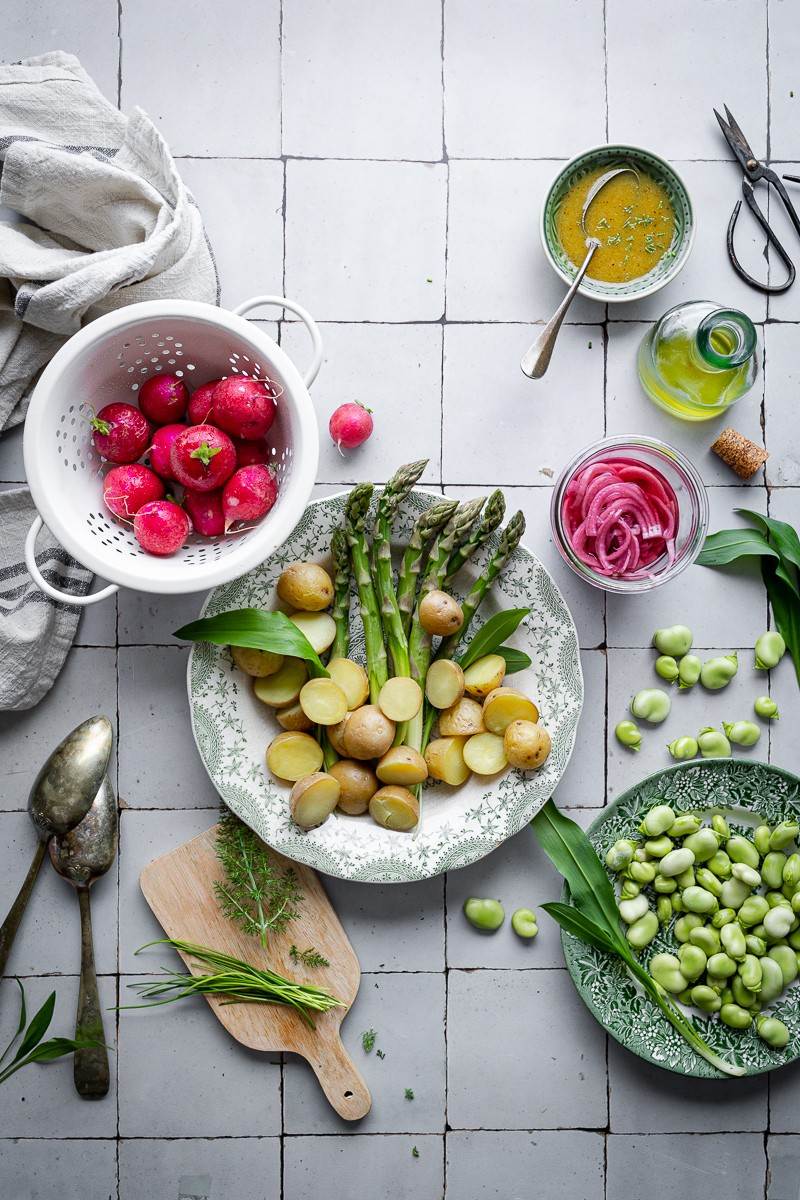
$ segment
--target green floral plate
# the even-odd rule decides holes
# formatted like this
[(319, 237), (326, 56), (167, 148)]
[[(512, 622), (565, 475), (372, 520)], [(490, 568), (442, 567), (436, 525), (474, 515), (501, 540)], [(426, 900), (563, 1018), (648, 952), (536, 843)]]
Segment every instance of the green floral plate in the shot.
[[(514, 683), (536, 699), (553, 745), (548, 762), (537, 772), (509, 771), (494, 780), (474, 777), (460, 790), (436, 783), (424, 790), (421, 825), (416, 835), (381, 829), (369, 818), (335, 814), (319, 828), (305, 833), (292, 823), (288, 809), (288, 787), (272, 778), (263, 764), (266, 745), (280, 730), (269, 711), (255, 698), (246, 678), (234, 668), (228, 649), (200, 642), (193, 647), (188, 668), (188, 688), (194, 737), (211, 780), (226, 804), (277, 851), (330, 875), (372, 882), (407, 882), (468, 865), (491, 851), (526, 824), (553, 793), (570, 759), (583, 700), (583, 683), (575, 625), (556, 584), (535, 556), (521, 546), (496, 582), (479, 613), (484, 620), (502, 608), (530, 606), (531, 612), (510, 641), (532, 657), (532, 667), (514, 677)], [(212, 615), (238, 607), (276, 607), (275, 587), (281, 571), (294, 559), (328, 562), (331, 532), (342, 523), (346, 493), (311, 503), (287, 541), (269, 559), (248, 574), (209, 593), (202, 615)], [(395, 527), (399, 542), (406, 543), (416, 516), (431, 503), (431, 494), (418, 490), (411, 494)], [(497, 543), (494, 536), (457, 578), (466, 592)], [(356, 605), (351, 603), (351, 654), (363, 662), (363, 635)]]
[[(775, 824), (784, 819), (800, 817), (800, 779), (785, 770), (759, 762), (730, 759), (711, 759), (678, 764), (648, 777), (611, 803), (589, 827), (587, 834), (601, 858), (615, 841), (636, 831), (645, 813), (657, 803), (669, 803), (676, 811), (723, 812), (736, 833), (749, 833), (759, 823)], [(620, 962), (562, 932), (562, 942), (566, 964), (581, 997), (594, 1016), (620, 1044), (651, 1063), (685, 1076), (727, 1078), (692, 1050), (673, 1027), (635, 985)], [(753, 1027), (744, 1032), (735, 1031), (694, 1009), (681, 1006), (704, 1039), (719, 1054), (745, 1067), (747, 1075), (755, 1075), (781, 1067), (800, 1057), (800, 990), (793, 984), (768, 1009), (790, 1029), (790, 1040), (785, 1050), (773, 1050), (758, 1037)], [(670, 928), (660, 932), (642, 956), (646, 964), (655, 952), (675, 952), (678, 944)]]

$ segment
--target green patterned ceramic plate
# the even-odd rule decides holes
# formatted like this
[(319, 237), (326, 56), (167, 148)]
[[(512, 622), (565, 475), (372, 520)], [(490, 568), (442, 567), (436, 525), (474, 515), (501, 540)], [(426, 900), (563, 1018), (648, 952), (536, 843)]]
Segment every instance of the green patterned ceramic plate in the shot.
[[(736, 832), (748, 833), (759, 823), (775, 824), (783, 819), (800, 817), (800, 779), (788, 772), (763, 763), (731, 759), (708, 760), (679, 764), (652, 775), (619, 797), (595, 820), (587, 832), (601, 859), (613, 843), (637, 829), (645, 813), (657, 803), (669, 803), (676, 811), (723, 812)], [(564, 933), (562, 941), (567, 967), (581, 996), (594, 1016), (622, 1046), (655, 1064), (682, 1075), (717, 1078), (722, 1075), (695, 1053), (627, 975), (620, 962)], [(684, 1009), (708, 1044), (721, 1055), (744, 1066), (749, 1076), (778, 1068), (800, 1058), (800, 989), (792, 984), (768, 1010), (789, 1026), (790, 1040), (785, 1050), (774, 1050), (759, 1039), (754, 1029), (739, 1033), (689, 1007)], [(660, 932), (642, 957), (646, 964), (655, 952), (675, 952), (678, 944), (670, 929)]]
[[(510, 641), (532, 657), (532, 667), (514, 677), (514, 683), (536, 699), (553, 743), (546, 766), (533, 774), (511, 770), (496, 780), (474, 778), (459, 790), (436, 784), (425, 788), (419, 836), (381, 829), (367, 817), (332, 816), (318, 829), (304, 833), (291, 821), (288, 811), (288, 787), (274, 780), (265, 769), (263, 753), (279, 728), (233, 663), (227, 649), (203, 643), (193, 646), (187, 673), (193, 733), (209, 776), (226, 804), (271, 846), (291, 858), (338, 877), (375, 882), (404, 882), (429, 877), (479, 860), (526, 824), (553, 793), (570, 759), (583, 700), (583, 682), (575, 626), (559, 590), (538, 559), (520, 547), (496, 583), (480, 612), (484, 620), (501, 608), (530, 606), (531, 612)], [(245, 606), (274, 608), (276, 579), (287, 564), (296, 559), (328, 562), (331, 532), (341, 524), (346, 493), (311, 503), (290, 537), (274, 555), (247, 575), (212, 591), (204, 604), (203, 616)], [(430, 493), (413, 492), (395, 526), (399, 542), (406, 543), (416, 515), (431, 503)], [(466, 591), (497, 542), (493, 537), (457, 580)], [(352, 654), (363, 661), (363, 633), (354, 603), (351, 607)]]

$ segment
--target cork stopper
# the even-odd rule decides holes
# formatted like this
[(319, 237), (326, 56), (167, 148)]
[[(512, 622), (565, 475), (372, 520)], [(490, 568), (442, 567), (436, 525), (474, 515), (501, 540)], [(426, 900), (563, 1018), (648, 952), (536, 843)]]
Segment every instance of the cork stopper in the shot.
[(731, 427), (725, 427), (711, 446), (711, 450), (735, 472), (741, 479), (748, 479), (764, 464), (769, 456), (765, 450)]

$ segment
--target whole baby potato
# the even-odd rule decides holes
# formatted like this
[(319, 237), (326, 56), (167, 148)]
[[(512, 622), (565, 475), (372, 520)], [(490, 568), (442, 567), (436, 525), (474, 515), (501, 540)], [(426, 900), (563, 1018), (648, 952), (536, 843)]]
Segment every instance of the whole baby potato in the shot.
[(277, 586), (278, 597), (284, 602), (301, 611), (312, 612), (320, 611), (330, 606), (334, 595), (333, 583), (327, 571), (317, 563), (309, 562), (296, 562), (289, 565), (280, 575)]
[(461, 607), (454, 598), (442, 590), (434, 589), (426, 594), (420, 603), (419, 612), (420, 623), (425, 631), (432, 635), (447, 636), (456, 632), (460, 629), (463, 623), (463, 613)]
[(379, 785), (374, 771), (363, 763), (345, 759), (341, 759), (331, 766), (328, 773), (338, 781), (341, 789), (338, 802), (338, 809), (349, 815), (359, 815), (366, 812), (371, 798), (378, 789)]
[(503, 736), (505, 753), (509, 763), (513, 766), (525, 770), (537, 769), (546, 761), (551, 749), (551, 739), (546, 730), (537, 723), (525, 720), (514, 720), (506, 728)]
[(347, 757), (363, 760), (367, 760), (382, 757), (393, 743), (396, 729), (395, 722), (386, 717), (377, 705), (368, 704), (349, 714), (342, 738), (343, 747)]
[(327, 727), (326, 732), (329, 741), (334, 750), (340, 757), (345, 758), (348, 756), (344, 746), (344, 732), (351, 714), (348, 712), (344, 719), (335, 725)]
[(438, 729), (441, 737), (454, 736), (462, 736), (466, 737), (485, 732), (482, 706), (476, 701), (467, 697), (462, 697), (453, 706), (441, 712), (438, 721)]

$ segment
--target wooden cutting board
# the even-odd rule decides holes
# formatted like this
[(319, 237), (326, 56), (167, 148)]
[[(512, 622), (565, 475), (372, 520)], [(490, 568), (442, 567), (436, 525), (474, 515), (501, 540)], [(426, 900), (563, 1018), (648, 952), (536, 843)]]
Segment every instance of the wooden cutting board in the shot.
[[(139, 876), (143, 895), (169, 937), (213, 948), (298, 981), (309, 982), (327, 989), (347, 1006), (312, 1016), (316, 1027), (311, 1030), (294, 1011), (286, 1007), (255, 1004), (224, 1005), (218, 996), (205, 996), (222, 1025), (237, 1040), (251, 1049), (274, 1052), (287, 1051), (301, 1055), (310, 1064), (330, 1104), (346, 1120), (358, 1120), (371, 1108), (371, 1097), (365, 1082), (341, 1043), (340, 1026), (359, 989), (360, 964), (316, 874), (310, 868), (294, 863), (272, 850), (267, 851), (278, 867), (294, 869), (303, 895), (298, 918), (291, 922), (284, 933), (271, 935), (266, 951), (257, 939), (240, 931), (220, 911), (214, 893), (214, 884), (223, 874), (214, 849), (216, 825), (185, 844), (151, 862)], [(293, 942), (300, 950), (313, 947), (330, 961), (328, 968), (307, 968), (293, 962), (288, 952)], [(208, 969), (192, 963), (182, 954), (188, 968), (197, 975)]]

